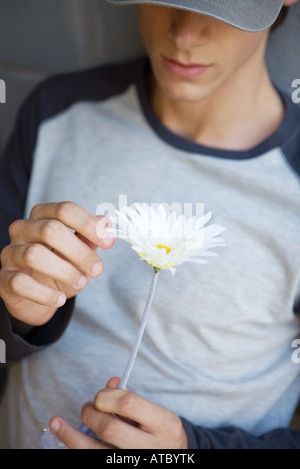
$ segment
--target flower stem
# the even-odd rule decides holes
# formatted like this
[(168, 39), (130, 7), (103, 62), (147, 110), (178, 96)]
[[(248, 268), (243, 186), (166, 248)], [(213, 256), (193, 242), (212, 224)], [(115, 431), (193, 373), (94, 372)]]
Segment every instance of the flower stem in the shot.
[(154, 295), (159, 274), (159, 269), (154, 268), (154, 275), (153, 273), (152, 281), (147, 299), (144, 311), (140, 325), (129, 357), (119, 388), (120, 389), (125, 389), (137, 355), (141, 342), (143, 336), (147, 321), (149, 311), (150, 311)]

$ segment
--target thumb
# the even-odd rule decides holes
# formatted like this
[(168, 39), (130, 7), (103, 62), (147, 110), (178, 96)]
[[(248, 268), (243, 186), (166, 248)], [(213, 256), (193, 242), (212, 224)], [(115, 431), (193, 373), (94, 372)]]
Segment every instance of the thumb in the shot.
[(108, 389), (118, 389), (119, 386), (121, 382), (121, 378), (117, 377), (113, 377), (107, 382), (106, 387)]

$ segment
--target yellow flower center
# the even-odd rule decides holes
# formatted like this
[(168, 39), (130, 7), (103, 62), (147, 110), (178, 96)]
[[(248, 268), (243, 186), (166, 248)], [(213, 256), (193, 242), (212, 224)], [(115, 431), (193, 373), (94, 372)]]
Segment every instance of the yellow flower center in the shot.
[(168, 255), (172, 249), (170, 247), (163, 245), (156, 245), (156, 247), (160, 248), (158, 249), (164, 248), (166, 251)]

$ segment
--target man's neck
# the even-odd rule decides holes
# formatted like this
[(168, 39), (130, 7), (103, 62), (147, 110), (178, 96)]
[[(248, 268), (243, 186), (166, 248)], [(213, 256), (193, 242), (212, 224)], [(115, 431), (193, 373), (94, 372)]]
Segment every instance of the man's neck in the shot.
[(195, 142), (207, 146), (227, 150), (243, 151), (251, 149), (273, 134), (280, 125), (283, 119), (285, 110), (281, 99), (271, 82), (265, 64), (249, 76), (246, 70), (241, 70), (236, 76), (225, 82), (201, 101), (191, 102), (180, 100), (173, 100), (164, 95), (158, 86), (154, 86), (152, 96), (152, 104), (155, 112), (164, 125), (175, 133)]

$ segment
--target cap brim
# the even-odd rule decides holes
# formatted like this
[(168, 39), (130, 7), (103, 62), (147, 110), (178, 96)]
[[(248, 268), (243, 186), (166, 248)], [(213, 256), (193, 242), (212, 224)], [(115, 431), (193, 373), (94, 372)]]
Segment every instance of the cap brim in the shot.
[(106, 0), (110, 3), (121, 5), (144, 4), (150, 4), (182, 9), (206, 15), (213, 17), (234, 27), (251, 32), (255, 32), (267, 29), (272, 26), (279, 14), (285, 0), (238, 0), (229, 2), (222, 0), (132, 0)]

